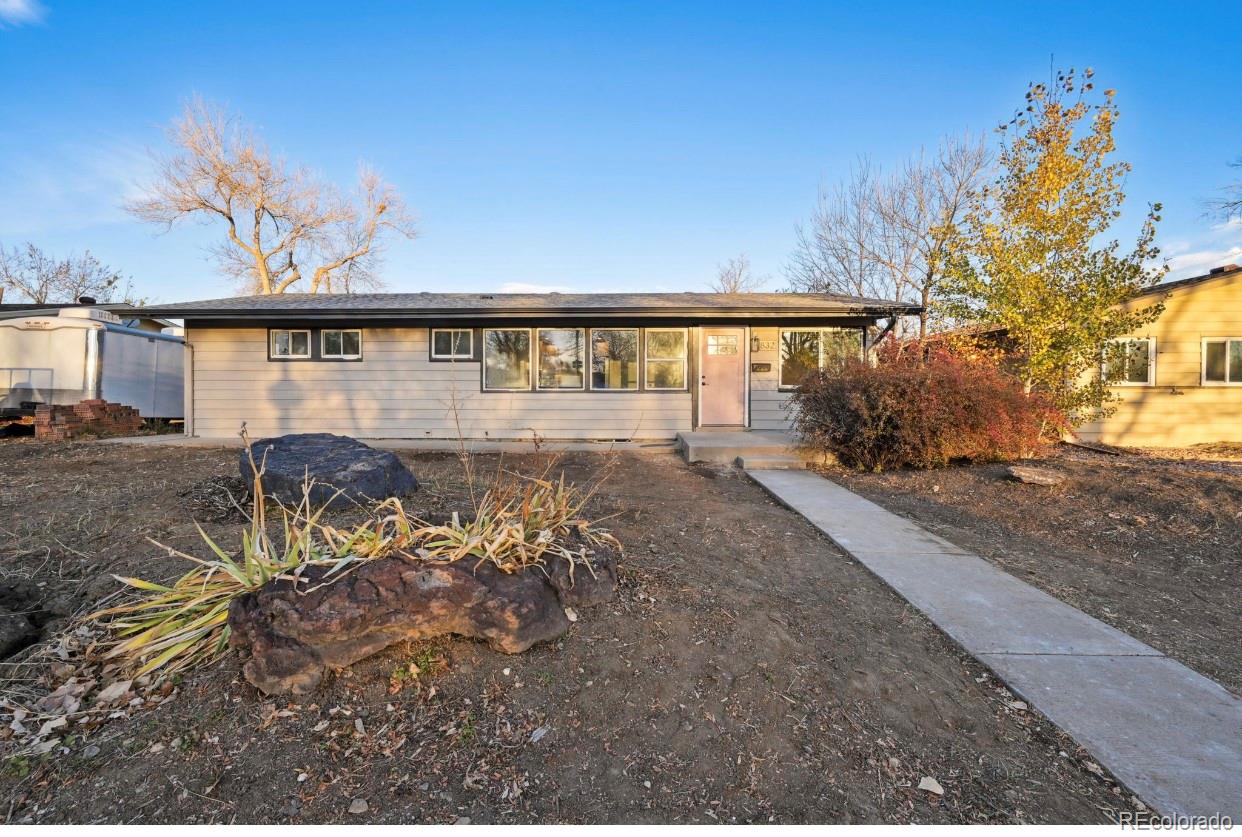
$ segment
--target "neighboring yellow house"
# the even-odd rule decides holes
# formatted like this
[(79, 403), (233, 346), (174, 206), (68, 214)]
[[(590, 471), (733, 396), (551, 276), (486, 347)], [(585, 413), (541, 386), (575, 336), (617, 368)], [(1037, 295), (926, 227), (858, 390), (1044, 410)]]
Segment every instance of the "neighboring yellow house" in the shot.
[(1108, 418), (1082, 425), (1078, 430), (1080, 439), (1130, 447), (1176, 447), (1215, 442), (1242, 442), (1242, 267), (1232, 264), (1214, 269), (1205, 275), (1155, 286), (1132, 303), (1144, 306), (1164, 296), (1165, 309), (1158, 320), (1121, 340), (1108, 355), (1105, 372), (1113, 383), (1112, 391), (1122, 399)]

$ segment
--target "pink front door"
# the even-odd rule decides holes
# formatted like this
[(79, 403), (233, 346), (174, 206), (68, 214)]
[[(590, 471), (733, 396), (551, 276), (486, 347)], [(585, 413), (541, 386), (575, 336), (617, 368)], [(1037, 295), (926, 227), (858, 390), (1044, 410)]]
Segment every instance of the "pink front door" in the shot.
[(745, 368), (745, 328), (705, 327), (701, 329), (700, 356), (700, 424), (706, 426), (743, 426), (745, 422), (746, 373)]

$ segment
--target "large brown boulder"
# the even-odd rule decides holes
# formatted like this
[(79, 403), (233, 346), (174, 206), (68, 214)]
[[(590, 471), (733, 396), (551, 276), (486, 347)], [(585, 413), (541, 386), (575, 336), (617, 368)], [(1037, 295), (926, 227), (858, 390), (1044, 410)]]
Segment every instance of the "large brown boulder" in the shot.
[[(495, 650), (518, 654), (536, 643), (560, 637), (570, 627), (565, 608), (590, 605), (612, 599), (616, 585), (615, 555), (597, 552), (591, 558), (593, 573), (579, 563), (570, 577), (568, 564), (562, 557), (549, 557), (545, 568), (532, 567), (514, 574), (501, 573), (490, 562), (467, 559), (451, 563), (432, 563), (396, 556), (366, 563), (341, 578), (308, 593), (297, 593), (288, 581), (275, 581), (234, 601), (229, 609), (230, 645), (250, 655), (242, 669), (248, 681), (266, 693), (308, 693), (318, 685), (326, 669), (340, 669), (396, 643), (449, 633), (486, 640)], [(301, 590), (312, 588), (322, 579), (322, 571), (305, 575)]]

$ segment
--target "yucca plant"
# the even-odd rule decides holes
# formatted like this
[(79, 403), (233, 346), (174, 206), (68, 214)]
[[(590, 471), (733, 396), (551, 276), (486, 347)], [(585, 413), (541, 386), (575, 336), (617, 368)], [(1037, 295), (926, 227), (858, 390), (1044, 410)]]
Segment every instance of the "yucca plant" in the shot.
[(594, 492), (581, 493), (561, 475), (556, 481), (548, 480), (544, 477), (531, 478), (505, 472), (479, 502), (475, 518), (464, 524), (455, 512), (448, 523), (435, 525), (420, 521), (411, 534), (418, 544), (417, 553), (422, 559), (449, 562), (468, 557), (491, 562), (503, 572), (515, 572), (529, 567), (542, 565), (544, 554), (553, 553), (570, 562), (571, 569), (578, 564), (590, 565), (581, 549), (571, 549), (565, 541), (575, 532), (586, 545), (621, 547), (611, 534), (583, 516), (582, 510)]
[[(544, 568), (544, 555), (558, 555), (568, 561), (571, 575), (577, 566), (591, 567), (585, 545), (621, 547), (612, 535), (584, 517), (583, 508), (599, 485), (583, 493), (563, 478), (547, 479), (551, 465), (536, 479), (502, 471), (477, 504), (474, 518), (464, 523), (455, 512), (449, 523), (435, 525), (408, 514), (398, 499), (392, 497), (378, 504), (368, 520), (350, 529), (339, 529), (320, 520), (335, 495), (319, 507), (310, 503), (312, 480), (304, 484), (302, 501), (293, 510), (278, 504), (282, 520), (280, 541), (269, 536), (266, 503), (262, 485), (263, 465), (250, 458), (254, 475), (249, 526), (242, 531), (240, 552), (232, 557), (195, 524), (213, 558), (202, 559), (151, 541), (196, 566), (169, 585), (117, 575), (116, 579), (139, 594), (136, 599), (87, 616), (107, 626), (109, 637), (101, 650), (104, 658), (122, 661), (138, 675), (157, 672), (165, 676), (213, 662), (228, 652), (228, 607), (234, 599), (275, 579), (291, 581), (302, 594), (334, 582), (359, 564), (397, 554), (416, 560), (444, 563), (470, 558), (492, 562), (501, 572), (513, 573), (532, 567)], [(305, 572), (311, 567), (325, 568), (311, 583)], [(579, 540), (574, 549), (569, 540), (575, 533)]]
[(105, 623), (110, 637), (102, 650), (104, 659), (121, 659), (136, 669), (136, 676), (160, 670), (165, 676), (213, 661), (228, 651), (228, 607), (234, 599), (280, 577), (297, 583), (308, 567), (327, 566), (326, 578), (338, 577), (346, 566), (382, 555), (371, 523), (364, 524), (348, 537), (326, 542), (314, 534), (327, 503), (315, 508), (309, 500), (313, 481), (304, 484), (302, 501), (296, 509), (281, 508), (283, 536), (278, 544), (267, 532), (266, 500), (262, 487), (263, 464), (250, 461), (254, 473), (250, 525), (242, 532), (240, 553), (232, 557), (196, 524), (198, 532), (214, 558), (201, 559), (151, 540), (171, 555), (193, 562), (194, 568), (167, 586), (139, 578), (113, 576), (121, 583), (141, 593), (138, 599), (90, 614), (86, 619)]

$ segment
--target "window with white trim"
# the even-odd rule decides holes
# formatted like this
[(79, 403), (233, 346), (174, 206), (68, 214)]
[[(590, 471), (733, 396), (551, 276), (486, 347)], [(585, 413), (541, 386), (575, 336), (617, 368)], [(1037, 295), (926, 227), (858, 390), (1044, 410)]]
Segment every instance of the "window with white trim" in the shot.
[(592, 329), (590, 333), (591, 368), (591, 389), (596, 390), (636, 391), (639, 386), (639, 329), (619, 329)]
[(839, 370), (850, 360), (860, 360), (863, 355), (863, 334), (862, 329), (832, 327), (828, 328), (798, 328), (780, 329), (779, 336), (780, 361), (778, 373), (778, 387), (782, 389), (795, 389), (808, 373), (819, 370)]
[(645, 332), (646, 345), (645, 362), (645, 382), (647, 390), (684, 390), (686, 386), (687, 342), (687, 331), (683, 328), (647, 328)]
[(1109, 341), (1105, 347), (1102, 371), (1104, 382), (1111, 386), (1149, 386), (1155, 384), (1155, 373), (1156, 343), (1154, 338), (1122, 338)]
[(483, 390), (488, 391), (526, 391), (531, 389), (531, 335), (529, 329), (484, 329), (483, 334)]
[(1207, 386), (1242, 385), (1242, 337), (1230, 338), (1207, 338), (1202, 341), (1203, 366), (1202, 371), (1202, 383)]
[(470, 360), (474, 358), (473, 329), (431, 329), (431, 358), (438, 360)]
[(585, 388), (585, 330), (581, 328), (539, 328), (537, 332), (538, 369), (537, 390), (581, 390)]
[(269, 358), (276, 359), (309, 359), (311, 355), (311, 330), (272, 329), (269, 333)]
[(362, 330), (354, 329), (349, 330), (325, 329), (321, 331), (321, 357), (325, 359), (362, 359)]

